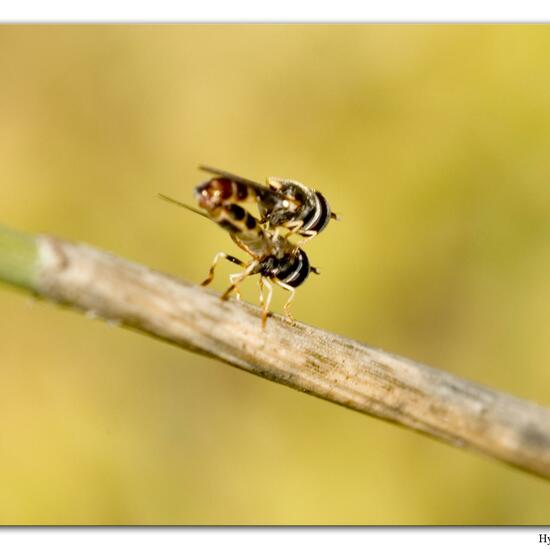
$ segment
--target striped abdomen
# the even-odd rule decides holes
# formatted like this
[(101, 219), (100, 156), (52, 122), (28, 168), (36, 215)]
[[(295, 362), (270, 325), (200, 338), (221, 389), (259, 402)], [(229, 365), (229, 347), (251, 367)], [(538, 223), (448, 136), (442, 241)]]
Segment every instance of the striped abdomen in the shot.
[(313, 231), (317, 233), (321, 232), (328, 224), (331, 218), (331, 212), (330, 207), (326, 199), (321, 193), (316, 191), (314, 197), (314, 202), (309, 209), (303, 212), (303, 225), (299, 232), (302, 233), (308, 231)]
[(282, 258), (268, 257), (263, 262), (262, 275), (271, 278), (276, 278), (281, 282), (295, 288), (301, 285), (307, 278), (311, 270), (310, 264), (307, 255), (301, 248), (296, 251), (285, 254)]
[(270, 239), (256, 219), (252, 215), (239, 205), (233, 204), (228, 204), (208, 211), (209, 217), (221, 227), (225, 230), (229, 232), (234, 241), (252, 255), (257, 256), (262, 256), (269, 253), (269, 248)]
[(251, 185), (238, 181), (222, 177), (218, 178), (214, 178), (200, 185), (195, 188), (195, 194), (200, 207), (209, 210), (225, 205), (239, 203), (247, 201), (259, 201), (258, 194), (262, 194), (260, 188), (256, 189)]

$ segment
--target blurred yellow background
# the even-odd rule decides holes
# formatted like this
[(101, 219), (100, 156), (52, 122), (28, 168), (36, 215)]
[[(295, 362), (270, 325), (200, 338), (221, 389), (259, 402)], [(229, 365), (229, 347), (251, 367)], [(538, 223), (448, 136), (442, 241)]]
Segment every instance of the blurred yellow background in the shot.
[[(323, 271), (299, 289), (292, 311), (300, 320), (539, 403), (549, 405), (550, 365), (550, 26), (241, 25), (89, 26), (15, 26), (0, 26), (0, 223), (25, 231), (47, 233), (86, 242), (191, 281), (202, 281), (215, 253), (222, 250), (242, 256), (223, 231), (212, 223), (156, 199), (158, 191), (192, 203), (192, 188), (205, 178), (196, 166), (205, 162), (261, 181), (268, 175), (291, 177), (322, 191), (342, 218), (306, 246), (311, 261)], [(221, 364), (27, 297), (3, 285), (0, 289), (2, 359), (0, 365), (0, 523), (369, 524), (547, 524), (550, 520), (549, 484), (510, 467), (282, 387)], [(234, 267), (221, 265), (213, 287), (221, 291)], [(245, 283), (245, 298), (257, 304), (256, 282)], [(279, 312), (286, 295), (275, 291), (274, 309)]]

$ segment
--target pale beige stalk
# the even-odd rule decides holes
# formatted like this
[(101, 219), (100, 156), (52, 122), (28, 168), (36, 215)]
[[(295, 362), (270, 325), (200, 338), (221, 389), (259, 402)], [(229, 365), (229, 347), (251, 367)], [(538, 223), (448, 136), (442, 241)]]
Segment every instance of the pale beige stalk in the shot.
[(259, 309), (245, 304), (222, 301), (212, 292), (84, 245), (71, 243), (42, 235), (38, 240), (40, 267), (35, 289), (40, 295), (118, 324), (134, 328), (187, 349), (214, 357), (252, 373), (341, 405), (406, 426), (450, 444), (475, 450), (546, 478), (550, 478), (550, 410), (448, 374), (300, 323), (291, 324), (279, 316), (270, 317), (265, 330), (261, 328)]

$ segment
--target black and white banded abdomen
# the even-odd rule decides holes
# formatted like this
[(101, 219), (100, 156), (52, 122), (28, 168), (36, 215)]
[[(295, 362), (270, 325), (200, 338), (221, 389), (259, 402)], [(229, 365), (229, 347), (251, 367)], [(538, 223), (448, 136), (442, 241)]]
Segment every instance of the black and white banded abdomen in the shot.
[(316, 191), (315, 194), (315, 202), (313, 207), (309, 209), (303, 219), (303, 225), (299, 232), (302, 233), (312, 231), (319, 234), (327, 225), (331, 218), (331, 211), (328, 202), (320, 192)]
[(264, 275), (277, 279), (281, 282), (295, 288), (301, 285), (306, 279), (311, 271), (311, 267), (307, 255), (302, 249), (298, 249), (298, 251), (287, 254), (282, 258), (273, 260), (274, 265), (266, 273), (264, 270)]

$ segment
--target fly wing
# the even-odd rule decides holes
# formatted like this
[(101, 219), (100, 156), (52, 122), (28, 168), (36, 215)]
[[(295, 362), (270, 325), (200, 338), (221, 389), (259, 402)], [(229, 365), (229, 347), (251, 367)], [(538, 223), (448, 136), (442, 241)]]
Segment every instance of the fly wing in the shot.
[(203, 217), (210, 219), (208, 215), (203, 212), (175, 199), (160, 193), (158, 193), (158, 197), (166, 201), (178, 206), (182, 207)]
[(261, 195), (271, 190), (268, 187), (260, 183), (229, 172), (212, 167), (204, 165), (199, 165), (200, 170), (208, 173), (242, 183), (253, 188)]

